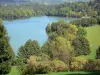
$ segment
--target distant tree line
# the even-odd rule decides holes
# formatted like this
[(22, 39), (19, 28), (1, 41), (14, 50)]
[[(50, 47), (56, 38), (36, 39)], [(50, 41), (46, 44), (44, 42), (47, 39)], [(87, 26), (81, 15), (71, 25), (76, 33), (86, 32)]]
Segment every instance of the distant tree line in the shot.
[(16, 5), (12, 5), (2, 6), (1, 4), (0, 9), (0, 18), (5, 19), (19, 19), (26, 18), (34, 16), (39, 16), (43, 15), (52, 16), (58, 16), (71, 17), (75, 18), (88, 17), (93, 17), (100, 16), (100, 15), (99, 11), (100, 12), (99, 8), (100, 4), (96, 1), (96, 2), (93, 1), (88, 3), (86, 2), (79, 2), (67, 3), (55, 5), (51, 5), (37, 4), (26, 4)]

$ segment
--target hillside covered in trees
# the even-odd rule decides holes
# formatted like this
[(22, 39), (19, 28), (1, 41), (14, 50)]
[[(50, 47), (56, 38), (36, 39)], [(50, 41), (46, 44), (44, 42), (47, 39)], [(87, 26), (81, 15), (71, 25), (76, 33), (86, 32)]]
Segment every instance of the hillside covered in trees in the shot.
[(19, 4), (24, 3), (31, 3), (29, 2), (35, 3), (46, 4), (44, 3), (51, 4), (60, 4), (66, 2), (72, 2), (79, 1), (88, 2), (90, 0), (0, 0), (0, 5), (1, 3), (5, 4), (6, 3), (7, 4), (12, 3), (16, 4), (14, 3), (21, 3)]
[[(31, 3), (29, 4), (13, 5), (3, 5), (5, 6), (1, 5), (0, 8), (0, 17), (3, 19), (11, 19), (9, 20), (18, 19), (27, 18), (33, 16), (41, 16), (39, 15), (43, 16), (41, 15), (54, 16), (58, 16), (71, 17), (75, 18), (88, 17), (94, 17), (98, 15), (99, 15), (99, 10), (95, 10), (97, 9), (95, 6), (95, 4), (92, 3), (94, 2), (88, 2), (90, 3), (86, 2), (75, 2), (71, 3), (67, 3), (56, 5), (52, 5), (44, 4), (46, 5), (42, 4), (35, 4)], [(98, 8), (99, 6), (100, 5), (96, 5)], [(96, 9), (94, 9), (95, 7)]]

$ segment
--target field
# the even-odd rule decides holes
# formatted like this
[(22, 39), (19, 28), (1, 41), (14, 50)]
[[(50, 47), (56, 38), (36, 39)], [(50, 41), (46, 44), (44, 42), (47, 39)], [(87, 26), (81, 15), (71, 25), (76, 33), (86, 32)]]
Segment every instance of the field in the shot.
[[(60, 72), (56, 73), (44, 74), (35, 74), (38, 75), (100, 75), (100, 72), (99, 71), (95, 72), (87, 72), (83, 71), (79, 72), (78, 71), (76, 72)], [(11, 68), (13, 69), (12, 70), (8, 75), (20, 75), (17, 70), (16, 66), (15, 66)]]
[[(96, 50), (98, 47), (99, 45), (100, 47), (100, 26), (91, 26), (93, 27), (89, 27), (85, 28), (87, 32), (87, 39), (89, 40), (91, 47), (91, 54), (87, 56), (80, 56), (76, 58), (82, 58), (95, 59), (96, 54)], [(57, 73), (45, 74), (46, 75), (82, 75), (89, 74), (89, 72), (59, 72), (61, 73)], [(12, 67), (12, 70), (10, 74), (7, 75), (19, 75), (18, 71), (17, 71), (16, 67)], [(95, 75), (94, 73), (93, 75)], [(96, 73), (96, 75), (97, 75), (97, 74)], [(99, 74), (98, 73), (98, 75), (99, 75)]]
[(15, 65), (13, 68), (12, 66), (12, 69), (10, 73), (7, 75), (20, 75)]
[[(89, 72), (58, 72), (60, 73), (56, 73), (46, 74), (35, 74), (38, 75), (63, 75), (76, 74), (89, 74)], [(7, 74), (10, 75), (20, 75), (17, 70), (16, 66), (14, 66), (13, 68), (12, 66), (12, 70), (11, 73)]]

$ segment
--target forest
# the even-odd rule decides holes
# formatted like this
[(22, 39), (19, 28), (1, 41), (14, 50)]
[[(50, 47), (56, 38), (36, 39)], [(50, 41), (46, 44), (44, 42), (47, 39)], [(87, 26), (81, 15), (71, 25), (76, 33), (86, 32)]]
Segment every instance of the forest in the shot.
[[(67, 3), (56, 5), (52, 5), (34, 4), (25, 4), (12, 6), (12, 5), (3, 6), (2, 4), (0, 7), (0, 54), (0, 75), (13, 75), (15, 74), (11, 74), (13, 67), (14, 69), (15, 67), (19, 74), (18, 75), (39, 75), (43, 74), (50, 75), (74, 75), (73, 72), (79, 72), (79, 73), (75, 73), (75, 75), (85, 75), (85, 74), (92, 75), (100, 75), (100, 39), (96, 41), (96, 43), (99, 42), (97, 46), (97, 48), (95, 48), (95, 54), (94, 58), (88, 57), (91, 56), (93, 52), (91, 47), (94, 42), (91, 43), (90, 40), (93, 37), (89, 37), (89, 28), (95, 27), (98, 29), (92, 29), (91, 32), (95, 34), (100, 32), (100, 0), (93, 0), (95, 1), (85, 2), (79, 2)], [(60, 20), (57, 22), (48, 23), (46, 30), (45, 28), (48, 38), (48, 39), (41, 47), (37, 40), (33, 40), (29, 39), (25, 44), (20, 47), (18, 51), (18, 55), (16, 56), (10, 44), (10, 37), (9, 37), (6, 29), (3, 24), (3, 20), (8, 20), (23, 19), (28, 18), (34, 16), (43, 16), (41, 15), (52, 16), (69, 17), (78, 18), (68, 23), (65, 21), (64, 20)], [(99, 38), (100, 35), (98, 34), (94, 39)], [(69, 72), (71, 72), (71, 74), (66, 74)], [(81, 72), (85, 72), (81, 74), (79, 74)], [(59, 73), (64, 72), (61, 74)], [(54, 74), (57, 73), (59, 74)]]
[(13, 20), (14, 19), (19, 19), (26, 18), (34, 16), (42, 16), (40, 15), (54, 16), (69, 17), (77, 18), (86, 17), (97, 17), (95, 16), (100, 15), (99, 13), (99, 9), (98, 5), (99, 7), (98, 3), (97, 5), (93, 4), (95, 2), (88, 2), (90, 3), (86, 2), (76, 2), (72, 3), (67, 3), (56, 5), (52, 5), (36, 4), (29, 4), (13, 5), (1, 5), (0, 8), (0, 17), (3, 19)]

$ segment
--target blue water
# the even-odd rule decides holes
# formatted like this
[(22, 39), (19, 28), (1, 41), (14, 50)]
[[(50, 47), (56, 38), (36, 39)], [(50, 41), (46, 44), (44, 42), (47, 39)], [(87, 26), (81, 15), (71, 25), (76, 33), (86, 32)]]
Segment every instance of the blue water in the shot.
[(9, 21), (3, 21), (4, 24), (7, 30), (8, 34), (10, 38), (10, 42), (13, 49), (14, 49), (16, 55), (18, 52), (18, 48), (22, 45), (24, 45), (26, 41), (30, 39), (35, 40), (37, 40), (41, 46), (44, 44), (48, 37), (47, 36), (45, 29), (48, 23), (56, 22), (57, 21), (61, 19), (62, 19), (68, 22), (72, 20), (73, 20), (73, 18), (69, 18), (59, 17), (54, 17), (43, 16), (39, 17), (34, 17), (26, 19), (17, 20)]

